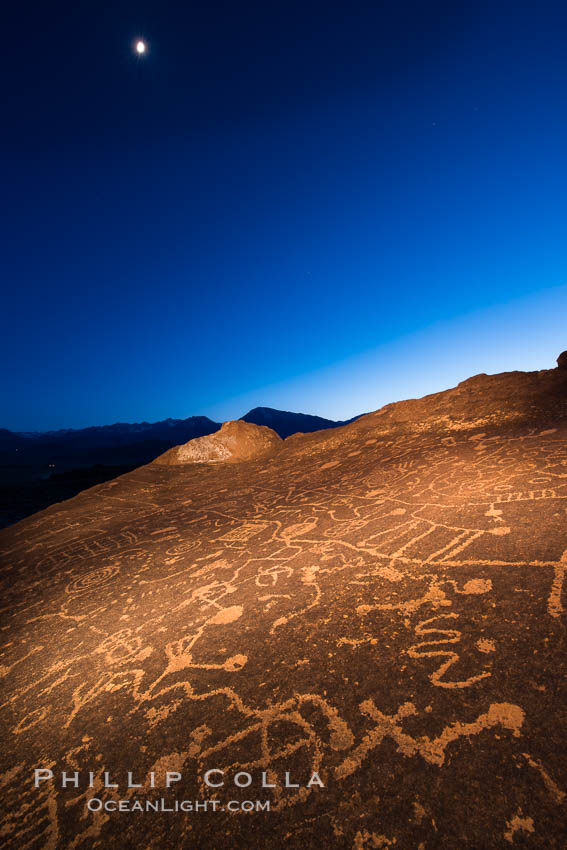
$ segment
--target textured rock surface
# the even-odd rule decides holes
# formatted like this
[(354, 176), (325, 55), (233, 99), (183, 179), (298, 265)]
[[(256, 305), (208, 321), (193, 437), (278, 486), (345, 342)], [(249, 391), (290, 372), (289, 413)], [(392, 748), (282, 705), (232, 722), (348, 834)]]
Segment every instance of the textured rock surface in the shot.
[(495, 425), (515, 424), (519, 425), (567, 416), (567, 376), (561, 368), (531, 372), (512, 372), (493, 375), (480, 374), (463, 381), (455, 388), (421, 398), (390, 404), (354, 423), (354, 427), (368, 418), (386, 428), (404, 426), (413, 431), (445, 429), (456, 430)]
[[(567, 427), (565, 384), (559, 371), (475, 377), (449, 392), (392, 406), (337, 430), (292, 437), (267, 457), (232, 463), (196, 463), (191, 469), (155, 463), (94, 488), (1, 532), (3, 621), (1, 726), (2, 837), (5, 846), (34, 848), (293, 848), (395, 848), (401, 850), (487, 850), (512, 846), (564, 850), (567, 831), (566, 717)], [(91, 796), (111, 805), (140, 801), (219, 800), (219, 812), (93, 812), (86, 807)], [(230, 800), (270, 800), (271, 812), (228, 813)], [(224, 770), (225, 787), (206, 788), (203, 773), (212, 768)], [(52, 768), (57, 780), (34, 789), (32, 769)], [(61, 787), (62, 771), (79, 771), (79, 788)], [(250, 787), (237, 788), (233, 777), (242, 770), (253, 776)], [(167, 789), (164, 771), (179, 771), (183, 778)], [(306, 784), (316, 770), (326, 787)], [(143, 788), (127, 788), (128, 772)], [(275, 788), (262, 788), (262, 771)]]
[(235, 462), (268, 456), (280, 448), (283, 441), (276, 432), (265, 426), (260, 426), (240, 420), (224, 422), (219, 432), (191, 440), (183, 445), (172, 448), (156, 459), (154, 463), (162, 465), (179, 465), (201, 463)]

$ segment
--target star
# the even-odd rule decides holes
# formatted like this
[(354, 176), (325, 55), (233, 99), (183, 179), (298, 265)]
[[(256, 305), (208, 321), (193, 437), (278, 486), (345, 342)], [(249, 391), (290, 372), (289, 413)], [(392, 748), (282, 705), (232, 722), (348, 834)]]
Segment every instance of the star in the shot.
[(143, 40), (140, 39), (136, 41), (135, 48), (136, 53), (140, 56), (146, 53), (147, 49), (147, 45), (146, 44)]

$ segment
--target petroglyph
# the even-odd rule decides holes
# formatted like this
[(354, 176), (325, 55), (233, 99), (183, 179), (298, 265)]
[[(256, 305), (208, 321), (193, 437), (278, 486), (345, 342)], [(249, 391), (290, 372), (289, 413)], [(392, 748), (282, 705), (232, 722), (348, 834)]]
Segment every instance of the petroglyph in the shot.
[(412, 702), (404, 703), (393, 716), (387, 716), (377, 709), (372, 700), (368, 700), (360, 705), (361, 712), (375, 722), (374, 728), (335, 771), (338, 778), (344, 778), (354, 772), (368, 756), (386, 738), (390, 738), (395, 742), (398, 751), (408, 758), (419, 754), (426, 762), (440, 766), (444, 764), (447, 746), (462, 737), (470, 737), (480, 734), (483, 730), (495, 727), (501, 727), (509, 729), (515, 737), (519, 737), (525, 714), (520, 707), (505, 703), (491, 705), (487, 713), (479, 716), (473, 723), (455, 723), (445, 728), (439, 736), (433, 739), (426, 736), (414, 738), (403, 731), (402, 726), (403, 719), (417, 714), (417, 708)]
[[(448, 680), (444, 678), (449, 669), (460, 660), (460, 656), (457, 652), (443, 649), (443, 644), (454, 644), (460, 642), (462, 635), (461, 631), (457, 629), (440, 628), (439, 625), (430, 625), (443, 619), (458, 618), (457, 613), (442, 613), (418, 623), (415, 627), (415, 632), (418, 636), (427, 635), (440, 635), (440, 637), (418, 643), (410, 647), (406, 652), (410, 657), (419, 659), (424, 658), (433, 658), (437, 657), (446, 659), (437, 669), (429, 675), (430, 681), (436, 686), (446, 688), (465, 688), (491, 675), (488, 671), (481, 672), (462, 681)], [(437, 647), (430, 650), (429, 647)]]
[(532, 758), (524, 752), (523, 755), (529, 765), (538, 771), (543, 781), (556, 803), (561, 804), (566, 800), (567, 794), (559, 788), (557, 784), (549, 775), (543, 766), (540, 762)]
[(534, 833), (534, 820), (530, 817), (523, 817), (521, 808), (518, 811), (507, 824), (508, 830), (504, 833), (504, 837), (511, 845), (514, 841), (515, 835), (520, 832)]
[(554, 566), (554, 573), (551, 590), (548, 601), (548, 611), (550, 615), (557, 618), (562, 614), (564, 610), (562, 602), (562, 597), (565, 574), (567, 570), (567, 549), (563, 554), (559, 563)]

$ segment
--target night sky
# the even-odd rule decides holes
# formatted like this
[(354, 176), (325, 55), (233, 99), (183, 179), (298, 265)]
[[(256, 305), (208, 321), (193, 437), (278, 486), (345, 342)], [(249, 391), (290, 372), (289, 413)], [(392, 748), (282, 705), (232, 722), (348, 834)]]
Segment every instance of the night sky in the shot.
[[(565, 3), (389, 2), (371, 4), (100, 2), (27, 3), (19, 0), (2, 11), (2, 270), (0, 426), (26, 431), (205, 414), (234, 419), (258, 403), (342, 419), (409, 395), (441, 390), (478, 371), (549, 368), (567, 344), (567, 7)], [(139, 36), (148, 42), (147, 54), (138, 58), (132, 46)]]

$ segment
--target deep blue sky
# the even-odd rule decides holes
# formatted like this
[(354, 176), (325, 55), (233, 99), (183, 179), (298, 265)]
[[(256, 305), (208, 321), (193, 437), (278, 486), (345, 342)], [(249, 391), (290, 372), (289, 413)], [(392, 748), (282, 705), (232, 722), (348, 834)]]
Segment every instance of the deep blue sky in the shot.
[[(497, 308), (513, 350), (527, 352), (517, 369), (553, 366), (562, 329), (567, 343), (567, 13), (566, 3), (390, 2), (368, 4), (131, 2), (18, 3), (3, 11), (2, 54), (2, 271), (0, 427), (29, 430), (181, 417), (197, 413), (237, 417), (244, 399), (340, 418), (411, 393), (402, 376), (420, 369), (421, 391), (441, 389), (454, 374), (463, 379), (472, 371), (497, 371), (508, 364), (494, 331), (483, 340), (483, 324), (465, 319)], [(372, 350), (383, 374), (387, 371), (386, 353), (393, 344), (408, 369), (384, 395), (373, 384), (349, 398), (348, 372), (339, 392), (329, 380), (325, 396), (312, 392), (316, 374), (351, 363)], [(423, 360), (415, 346), (424, 334), (443, 351), (434, 363)], [(552, 288), (557, 297), (545, 328), (532, 319)], [(131, 50), (136, 36), (147, 38), (150, 50), (141, 60)]]

